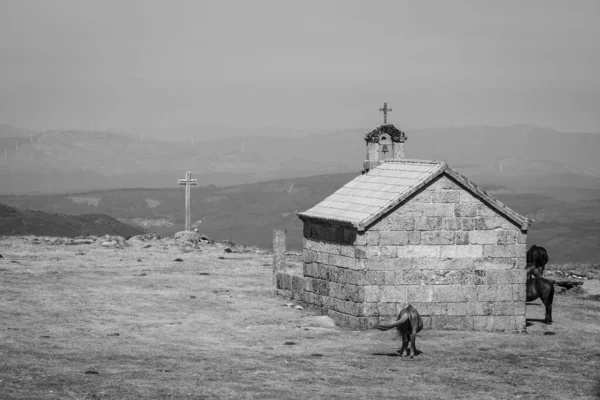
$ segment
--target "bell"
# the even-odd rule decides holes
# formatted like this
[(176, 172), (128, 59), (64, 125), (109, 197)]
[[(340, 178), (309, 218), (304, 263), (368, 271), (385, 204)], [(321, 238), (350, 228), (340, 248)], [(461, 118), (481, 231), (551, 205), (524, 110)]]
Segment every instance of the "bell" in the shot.
[(388, 149), (386, 144), (385, 143), (382, 147), (382, 151), (384, 154), (388, 152)]

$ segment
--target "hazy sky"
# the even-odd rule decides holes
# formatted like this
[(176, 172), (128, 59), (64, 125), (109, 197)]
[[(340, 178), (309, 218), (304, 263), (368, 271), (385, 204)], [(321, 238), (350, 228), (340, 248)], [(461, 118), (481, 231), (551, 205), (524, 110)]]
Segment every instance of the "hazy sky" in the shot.
[(533, 123), (568, 131), (600, 131), (600, 0), (433, 1), (319, 0), (160, 1), (0, 0), (0, 122), (31, 128), (86, 128), (92, 121), (95, 128), (131, 128), (155, 126), (194, 126), (219, 125), (256, 127), (271, 126), (323, 129), (373, 127), (383, 120), (378, 110), (385, 100), (393, 109), (389, 121), (400, 127), (430, 127), (450, 125)]

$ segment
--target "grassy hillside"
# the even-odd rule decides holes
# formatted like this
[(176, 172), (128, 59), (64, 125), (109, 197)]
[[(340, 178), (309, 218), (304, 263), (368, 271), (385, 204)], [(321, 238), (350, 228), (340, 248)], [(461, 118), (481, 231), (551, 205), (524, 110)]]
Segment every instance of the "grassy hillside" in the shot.
[[(300, 249), (302, 245), (302, 224), (295, 214), (313, 206), (357, 175), (357, 173), (314, 176), (306, 178), (287, 179), (220, 188), (215, 186), (192, 188), (192, 224), (211, 237), (218, 240), (230, 239), (236, 242), (270, 248), (272, 241), (272, 228), (277, 227), (288, 229), (288, 248)], [(510, 188), (495, 184), (483, 185), (489, 193), (517, 211), (535, 220), (529, 232), (529, 244), (547, 245), (552, 261), (600, 261), (600, 251), (597, 246), (600, 236), (600, 190), (552, 188), (545, 190), (538, 188), (531, 191)], [(103, 213), (160, 234), (171, 234), (182, 229), (184, 225), (184, 188), (168, 189), (134, 189), (91, 192), (66, 195), (26, 196), (0, 196), (0, 201), (24, 209), (30, 208), (49, 212), (76, 213)]]
[(126, 224), (111, 217), (103, 214), (90, 214), (76, 215), (54, 214), (38, 211), (21, 210), (0, 203), (0, 235), (28, 235), (74, 237), (82, 235), (111, 235), (132, 236), (144, 233), (142, 228)]

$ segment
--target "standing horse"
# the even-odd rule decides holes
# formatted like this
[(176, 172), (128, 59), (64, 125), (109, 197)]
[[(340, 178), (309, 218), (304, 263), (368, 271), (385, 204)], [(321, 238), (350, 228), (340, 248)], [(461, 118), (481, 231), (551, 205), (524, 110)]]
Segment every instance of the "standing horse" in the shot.
[[(415, 342), (417, 333), (421, 331), (423, 327), (423, 322), (417, 310), (411, 305), (409, 305), (400, 312), (396, 322), (388, 324), (380, 324), (373, 327), (383, 331), (385, 331), (396, 327), (402, 338), (402, 346), (399, 352), (401, 357), (403, 357), (406, 350), (407, 355), (412, 352), (409, 358), (413, 358), (416, 354), (416, 347)], [(408, 347), (410, 341), (410, 350)]]
[(554, 294), (554, 283), (542, 277), (538, 268), (533, 268), (527, 273), (535, 277), (533, 278), (528, 278), (526, 284), (526, 302), (530, 302), (540, 298), (546, 309), (545, 318), (544, 322), (547, 324), (552, 324), (552, 306)]
[(528, 266), (532, 265), (538, 268), (542, 276), (545, 268), (545, 266), (549, 260), (547, 252), (545, 248), (538, 246), (534, 244), (527, 250), (526, 257), (526, 262)]

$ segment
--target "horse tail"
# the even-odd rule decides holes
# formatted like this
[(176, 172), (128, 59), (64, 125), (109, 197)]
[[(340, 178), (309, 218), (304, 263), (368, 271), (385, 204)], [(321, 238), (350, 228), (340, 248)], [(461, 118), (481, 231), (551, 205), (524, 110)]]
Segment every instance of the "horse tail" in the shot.
[(385, 324), (379, 324), (374, 326), (374, 328), (382, 331), (386, 331), (388, 330), (399, 326), (408, 320), (409, 316), (407, 312), (401, 319), (399, 319), (393, 323)]

